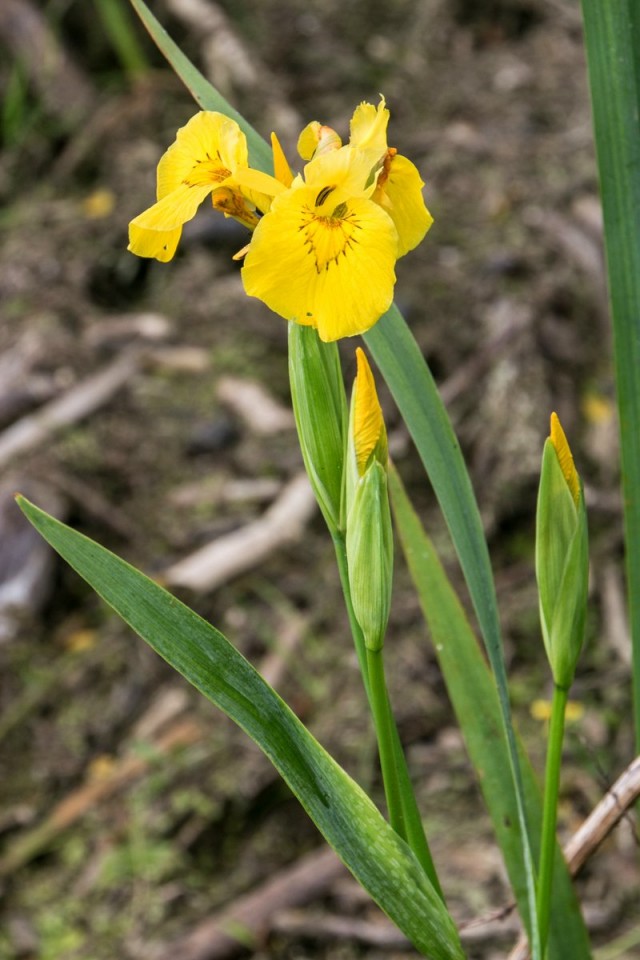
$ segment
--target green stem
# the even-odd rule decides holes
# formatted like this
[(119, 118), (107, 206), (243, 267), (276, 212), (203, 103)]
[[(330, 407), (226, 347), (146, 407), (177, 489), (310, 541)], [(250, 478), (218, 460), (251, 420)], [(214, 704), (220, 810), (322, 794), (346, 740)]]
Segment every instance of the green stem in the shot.
[(386, 684), (382, 649), (374, 651), (368, 648), (366, 651), (369, 679), (370, 701), (377, 738), (380, 762), (390, 822), (398, 834), (406, 839), (407, 835), (405, 817), (398, 781), (392, 730), (394, 726)]
[(537, 894), (537, 901), (541, 948), (543, 956), (546, 948), (549, 926), (552, 882), (556, 849), (556, 834), (557, 812), (562, 749), (568, 689), (554, 686), (551, 717), (547, 750), (540, 860)]
[[(403, 810), (402, 820), (405, 832), (401, 834), (412, 850), (439, 896), (444, 901), (444, 895), (435, 868), (417, 804), (404, 753), (393, 715), (389, 710), (391, 743), (394, 760), (394, 776), (397, 782)], [(338, 566), (348, 617), (365, 689), (372, 714), (375, 716), (370, 681), (370, 666), (362, 632), (353, 610), (348, 574), (345, 538), (340, 532), (332, 531)], [(385, 781), (385, 793), (387, 788)]]

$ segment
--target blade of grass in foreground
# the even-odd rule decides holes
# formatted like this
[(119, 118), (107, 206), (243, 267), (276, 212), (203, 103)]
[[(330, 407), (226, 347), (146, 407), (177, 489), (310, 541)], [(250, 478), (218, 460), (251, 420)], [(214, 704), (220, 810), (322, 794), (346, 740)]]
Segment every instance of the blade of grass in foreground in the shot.
[(434, 960), (465, 960), (457, 932), (447, 911), (414, 855), (387, 823), (367, 795), (326, 752), (282, 700), (222, 634), (154, 582), (109, 551), (51, 517), (20, 497), (20, 507), (43, 537), (152, 648), (245, 731), (266, 754), (336, 852), (365, 889), (420, 951)]
[[(521, 914), (528, 917), (527, 884), (522, 858), (516, 801), (496, 689), (466, 615), (427, 535), (407, 496), (397, 472), (392, 467), (389, 473), (389, 485), (397, 528), (448, 691), (499, 842)], [(588, 937), (564, 859), (558, 854), (555, 863), (553, 886), (553, 907), (548, 953), (549, 960), (584, 960), (590, 956)], [(521, 749), (521, 763), (532, 842), (537, 856), (542, 817), (542, 802), (534, 774), (528, 759)]]
[(637, 748), (640, 752), (640, 495), (640, 321), (640, 3), (636, 0), (582, 0), (586, 47), (603, 214), (610, 302), (613, 323), (616, 384), (620, 429), (627, 585), (633, 653), (634, 712)]

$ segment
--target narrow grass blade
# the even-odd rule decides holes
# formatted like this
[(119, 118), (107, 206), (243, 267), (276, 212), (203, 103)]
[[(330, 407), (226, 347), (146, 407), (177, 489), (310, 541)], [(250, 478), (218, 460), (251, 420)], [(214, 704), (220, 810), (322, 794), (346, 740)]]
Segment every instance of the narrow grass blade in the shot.
[(273, 173), (271, 149), (266, 142), (235, 108), (224, 98), (182, 52), (150, 10), (144, 0), (129, 0), (154, 42), (202, 109), (216, 111), (223, 113), (237, 122), (247, 137), (251, 165), (268, 173)]
[(129, 8), (123, 4), (123, 0), (95, 0), (97, 11), (107, 35), (125, 71), (132, 76), (139, 74), (147, 70), (149, 65), (146, 56), (133, 27)]
[(633, 652), (634, 711), (637, 747), (640, 751), (640, 495), (640, 314), (640, 3), (636, 0), (582, 0), (586, 47), (603, 212), (609, 290), (614, 336), (614, 355), (620, 428), (627, 584)]
[(278, 770), (325, 837), (364, 888), (421, 952), (434, 960), (462, 960), (464, 956), (454, 924), (414, 855), (388, 824), (365, 793), (325, 751), (282, 700), (222, 634), (154, 582), (109, 551), (51, 517), (21, 497), (18, 504), (38, 531), (129, 625), (194, 686), (241, 727), (255, 741)]
[[(528, 922), (529, 910), (526, 869), (523, 860), (517, 804), (510, 767), (508, 748), (504, 733), (496, 688), (468, 619), (427, 535), (409, 501), (396, 471), (392, 469), (389, 475), (389, 485), (397, 528), (453, 706), (499, 842), (521, 915)], [(584, 960), (590, 956), (588, 938), (564, 860), (559, 854), (556, 858), (553, 882), (553, 907), (548, 955), (549, 960)], [(542, 817), (542, 801), (534, 773), (524, 752), (519, 750), (528, 817), (536, 858), (538, 854)]]

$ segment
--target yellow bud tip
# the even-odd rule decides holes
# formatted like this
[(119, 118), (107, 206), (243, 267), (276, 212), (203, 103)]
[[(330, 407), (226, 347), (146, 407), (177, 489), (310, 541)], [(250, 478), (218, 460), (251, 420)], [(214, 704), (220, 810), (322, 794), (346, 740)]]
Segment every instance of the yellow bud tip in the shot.
[(576, 506), (578, 505), (580, 497), (580, 484), (578, 475), (570, 448), (563, 429), (555, 412), (552, 412), (550, 420), (550, 438), (555, 450), (564, 476)]
[(357, 372), (355, 384), (355, 399), (353, 429), (354, 433), (354, 443), (358, 472), (362, 477), (370, 458), (378, 446), (382, 446), (384, 454), (383, 465), (386, 465), (386, 433), (382, 411), (378, 398), (373, 375), (364, 351), (359, 346), (356, 350), (357, 364)]

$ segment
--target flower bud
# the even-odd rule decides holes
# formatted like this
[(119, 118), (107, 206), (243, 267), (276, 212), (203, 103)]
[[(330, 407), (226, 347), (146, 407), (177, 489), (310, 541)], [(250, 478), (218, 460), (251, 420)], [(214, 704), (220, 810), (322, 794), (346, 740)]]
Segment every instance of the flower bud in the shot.
[(388, 451), (386, 430), (372, 372), (363, 350), (358, 347), (356, 351), (357, 363), (357, 372), (352, 394), (349, 423), (349, 436), (347, 452), (347, 472), (346, 487), (347, 509), (348, 514), (358, 482), (374, 458), (386, 469), (388, 459)]
[(342, 529), (341, 510), (347, 423), (347, 405), (337, 346), (335, 342), (327, 343), (320, 340), (314, 328), (296, 323), (289, 323), (289, 371), (293, 408), (304, 462), (315, 495), (329, 528), (333, 532)]
[(357, 349), (358, 370), (352, 397), (347, 458), (347, 521), (346, 544), (350, 586), (354, 611), (363, 633), (366, 646), (372, 650), (382, 649), (391, 603), (393, 564), (393, 535), (388, 496), (386, 468), (388, 459), (386, 431), (372, 373), (363, 350)]
[(374, 460), (358, 483), (350, 512), (348, 516), (346, 544), (351, 595), (354, 612), (363, 633), (365, 644), (371, 650), (380, 650), (383, 645), (391, 604), (393, 565), (393, 540), (391, 516), (389, 506), (386, 471), (378, 461)]
[(299, 154), (303, 160), (309, 161), (313, 158), (333, 150), (339, 149), (342, 145), (341, 137), (330, 126), (322, 125), (317, 121), (312, 121), (304, 128), (299, 137), (297, 146)]
[(555, 684), (565, 690), (572, 684), (583, 641), (588, 587), (588, 538), (586, 514), (582, 487), (568, 443), (557, 416), (552, 413), (550, 435), (544, 445), (537, 510), (536, 531), (536, 574), (538, 583), (540, 612), (543, 637)]

